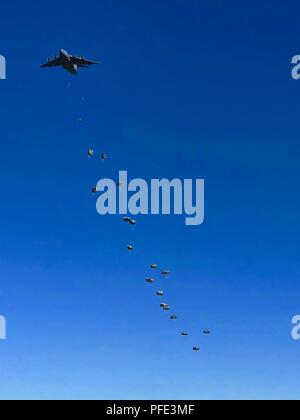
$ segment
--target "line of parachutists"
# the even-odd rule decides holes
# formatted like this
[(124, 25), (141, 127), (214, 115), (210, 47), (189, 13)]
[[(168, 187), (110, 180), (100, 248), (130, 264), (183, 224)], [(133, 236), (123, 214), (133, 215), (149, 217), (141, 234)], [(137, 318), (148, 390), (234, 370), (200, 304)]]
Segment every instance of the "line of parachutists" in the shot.
[[(130, 217), (123, 217), (123, 222), (133, 226), (137, 224), (136, 220), (135, 220)], [(160, 303), (160, 309), (166, 312), (171, 312), (171, 306), (167, 303)], [(165, 295), (165, 290), (159, 290), (155, 293), (159, 298), (163, 298)], [(170, 277), (171, 272), (170, 270), (164, 270), (160, 273), (166, 278)], [(92, 149), (88, 149), (88, 158), (95, 158), (95, 151)], [(151, 284), (155, 283), (155, 279), (152, 277), (146, 277), (146, 283)], [(159, 265), (154, 263), (150, 265), (151, 270), (156, 271), (159, 269)], [(100, 157), (103, 162), (107, 160), (109, 156), (105, 153), (101, 153)], [(134, 250), (136, 248), (132, 245), (127, 245), (127, 249), (131, 254)], [(176, 314), (170, 314), (170, 321), (176, 321), (178, 317)], [(190, 335), (188, 331), (181, 331), (181, 337), (187, 337)], [(203, 330), (203, 335), (210, 335), (211, 331), (207, 329)], [(196, 346), (192, 348), (194, 352), (199, 352), (201, 347)], [(97, 193), (97, 187), (92, 187), (92, 193), (95, 194)], [(119, 184), (118, 187), (120, 188), (123, 186)]]

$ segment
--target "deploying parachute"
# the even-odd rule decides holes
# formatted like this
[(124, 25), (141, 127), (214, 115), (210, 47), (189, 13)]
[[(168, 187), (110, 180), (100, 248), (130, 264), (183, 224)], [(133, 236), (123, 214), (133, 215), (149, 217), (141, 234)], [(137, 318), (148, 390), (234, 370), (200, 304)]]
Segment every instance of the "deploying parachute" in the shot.
[(95, 153), (93, 149), (89, 149), (88, 152), (88, 157), (94, 157)]

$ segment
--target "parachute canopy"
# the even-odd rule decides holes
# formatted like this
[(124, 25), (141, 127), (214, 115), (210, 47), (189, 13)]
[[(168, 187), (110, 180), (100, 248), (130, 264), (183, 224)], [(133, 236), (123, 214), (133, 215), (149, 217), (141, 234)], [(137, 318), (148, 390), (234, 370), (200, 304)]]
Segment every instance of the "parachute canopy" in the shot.
[(108, 155), (106, 153), (102, 153), (101, 156), (102, 161), (104, 161), (108, 159)]
[(129, 217), (125, 217), (124, 216), (123, 221), (130, 224), (131, 225), (136, 225), (137, 222), (131, 218)]
[(171, 272), (170, 270), (164, 270), (162, 273), (163, 276), (169, 276)]

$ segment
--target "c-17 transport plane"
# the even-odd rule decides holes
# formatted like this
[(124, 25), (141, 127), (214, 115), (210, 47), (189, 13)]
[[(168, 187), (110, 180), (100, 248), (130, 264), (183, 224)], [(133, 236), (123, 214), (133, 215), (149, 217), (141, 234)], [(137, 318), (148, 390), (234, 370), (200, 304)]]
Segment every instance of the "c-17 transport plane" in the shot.
[(59, 53), (59, 56), (56, 56), (52, 59), (48, 59), (47, 63), (46, 63), (40, 66), (43, 67), (41, 68), (62, 66), (62, 67), (73, 75), (77, 75), (78, 74), (78, 70), (80, 67), (89, 68), (90, 65), (101, 64), (98, 62), (92, 61), (87, 59), (84, 57), (78, 57), (74, 55), (69, 55), (67, 51), (61, 49)]

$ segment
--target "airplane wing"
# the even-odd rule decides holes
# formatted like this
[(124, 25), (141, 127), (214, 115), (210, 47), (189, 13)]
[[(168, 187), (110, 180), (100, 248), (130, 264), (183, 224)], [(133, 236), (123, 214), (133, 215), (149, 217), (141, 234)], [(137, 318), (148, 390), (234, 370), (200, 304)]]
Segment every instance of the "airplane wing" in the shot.
[(60, 58), (56, 57), (53, 59), (49, 59), (48, 62), (42, 65), (41, 64), (41, 68), (50, 67), (60, 66), (61, 64)]
[(89, 60), (83, 57), (71, 56), (71, 61), (75, 64), (81, 67), (89, 67), (87, 66), (92, 65), (101, 64), (98, 62)]

